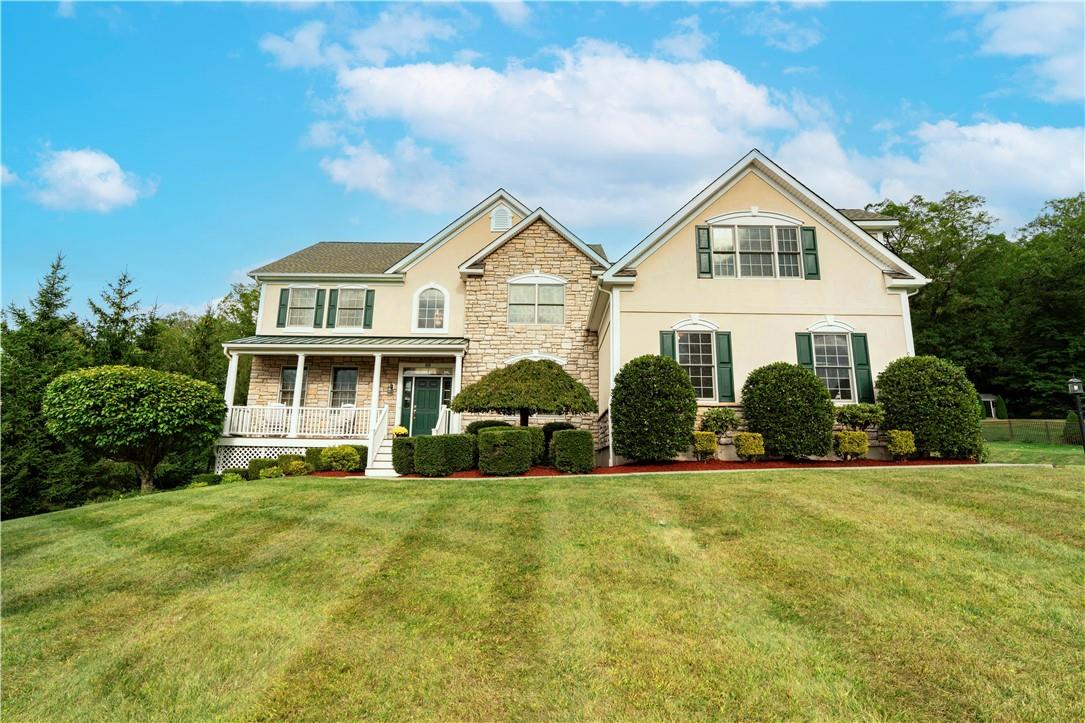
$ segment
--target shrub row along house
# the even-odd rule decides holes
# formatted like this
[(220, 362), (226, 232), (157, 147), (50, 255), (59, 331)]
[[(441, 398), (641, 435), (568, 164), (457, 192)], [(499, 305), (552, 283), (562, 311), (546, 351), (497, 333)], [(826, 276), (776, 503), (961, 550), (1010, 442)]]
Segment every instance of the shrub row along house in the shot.
[[(701, 408), (741, 404), (739, 392), (749, 371), (773, 361), (789, 361), (814, 369), (838, 404), (874, 401), (874, 378), (892, 359), (913, 354), (908, 298), (928, 280), (882, 244), (882, 235), (895, 220), (860, 210), (835, 208), (760, 152), (754, 149), (617, 260), (609, 260), (600, 246), (586, 243), (542, 208), (533, 210), (500, 189), (423, 243), (321, 242), (250, 273), (262, 288), (256, 335), (225, 344), (230, 363), (226, 392), (228, 414), (216, 451), (216, 468), (242, 467), (251, 459), (355, 441), (368, 446), (368, 473), (392, 475), (389, 428), (402, 424), (413, 437), (459, 431), (470, 420), (449, 410), (450, 398), (491, 370), (525, 359), (552, 359), (594, 394), (600, 412), (568, 420), (593, 433), (600, 464), (611, 464), (609, 401), (615, 375), (627, 361), (647, 353), (673, 357), (690, 375)], [(246, 406), (234, 405), (238, 359), (253, 356)]]

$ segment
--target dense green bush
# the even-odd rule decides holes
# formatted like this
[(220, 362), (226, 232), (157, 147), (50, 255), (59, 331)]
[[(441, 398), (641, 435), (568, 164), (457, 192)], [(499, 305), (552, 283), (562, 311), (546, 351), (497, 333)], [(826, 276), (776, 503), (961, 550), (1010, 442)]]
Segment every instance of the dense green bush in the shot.
[(733, 440), (737, 456), (744, 460), (754, 460), (765, 455), (765, 448), (763, 436), (761, 434), (752, 432), (738, 432), (733, 436)]
[(280, 478), (284, 476), (283, 471), (276, 464), (271, 466), (262, 468), (259, 473), (259, 479), (267, 479)]
[(263, 469), (277, 465), (277, 461), (269, 458), (258, 458), (250, 461), (247, 467), (247, 478), (250, 480), (255, 480), (260, 478), (260, 473)]
[(978, 460), (985, 453), (980, 424), (983, 415), (976, 391), (961, 367), (933, 356), (902, 357), (890, 363), (878, 378), (879, 399), (885, 411), (884, 427), (912, 431), (919, 455)]
[(879, 404), (865, 403), (860, 403), (837, 407), (835, 411), (836, 421), (851, 431), (860, 431), (880, 427), (884, 421), (884, 410)]
[(583, 474), (590, 472), (594, 468), (595, 456), (593, 435), (588, 430), (566, 429), (558, 429), (554, 433), (551, 440), (552, 460), (555, 467), (562, 472)]
[(533, 453), (533, 437), (526, 427), (509, 427), (507, 428), (492, 428), (482, 431), (478, 436), (479, 459), (478, 463), (480, 471), (489, 475), (520, 475), (530, 470)]
[(659, 461), (668, 460), (687, 450), (696, 418), (696, 396), (688, 374), (673, 359), (654, 355), (645, 355), (633, 359), (624, 365), (616, 376), (611, 402), (612, 445), (617, 454), (630, 459), (644, 461)]
[(444, 477), (455, 472), (471, 469), (474, 464), (476, 436), (467, 434), (454, 434), (450, 435), (426, 436), (414, 437), (414, 469), (420, 474), (426, 477)]
[(241, 475), (237, 473), (227, 471), (222, 474), (221, 484), (231, 484), (245, 481), (245, 478)]
[(191, 484), (196, 484), (196, 486), (212, 486), (219, 485), (223, 479), (223, 475), (212, 473), (202, 473), (194, 476), (191, 481)]
[(692, 433), (693, 439), (693, 449), (694, 453), (699, 460), (704, 460), (715, 456), (718, 448), (718, 444), (717, 433), (713, 431), (696, 431)]
[(278, 465), (282, 471), (284, 476), (290, 477), (307, 475), (313, 471), (311, 466), (302, 459), (292, 459)]
[(869, 440), (865, 431), (848, 430), (833, 433), (833, 450), (836, 455), (844, 460), (856, 459), (865, 455), (869, 449)]
[(53, 380), (47, 387), (42, 400), (42, 410), (48, 432), (62, 442), (79, 447), (89, 454), (132, 463), (139, 472), (142, 492), (153, 491), (155, 470), (170, 454), (194, 451), (205, 454), (222, 430), (225, 408), (221, 392), (212, 385), (180, 374), (127, 366), (101, 366), (65, 373)]
[(358, 469), (361, 463), (358, 452), (353, 446), (347, 445), (340, 445), (326, 448), (322, 451), (321, 460), (323, 466), (326, 470), (337, 471), (353, 471)]
[(1005, 401), (1002, 396), (998, 395), (995, 400), (995, 417), (998, 419), (1008, 419), (1008, 409)]
[(597, 411), (597, 404), (584, 384), (574, 379), (559, 365), (553, 361), (524, 359), (504, 367), (500, 367), (489, 372), (476, 382), (462, 389), (451, 401), (450, 407), (453, 412), (490, 413), (517, 415), (521, 426), (526, 427), (530, 416), (537, 414), (583, 414)]
[(532, 464), (535, 465), (541, 464), (545, 458), (545, 435), (542, 427), (527, 427), (528, 432), (531, 437), (532, 443)]
[(544, 459), (553, 460), (551, 446), (553, 434), (558, 431), (576, 429), (576, 426), (568, 422), (562, 421), (557, 421), (544, 424), (542, 428), (544, 436)]
[(353, 445), (353, 449), (359, 454), (359, 465), (351, 471), (364, 471), (366, 468), (368, 460), (368, 447), (365, 445)]
[(488, 419), (490, 420), (477, 420), (469, 423), (466, 428), (466, 433), (476, 435), (483, 429), (493, 427), (506, 427), (511, 426), (508, 421)]
[(742, 391), (743, 412), (748, 430), (762, 434), (766, 453), (791, 458), (827, 455), (831, 449), (834, 408), (825, 384), (811, 370), (795, 364), (776, 362), (753, 370), (748, 376)]
[(323, 463), (321, 458), (323, 450), (322, 448), (308, 448), (305, 452), (305, 462), (315, 471), (324, 471)]
[(893, 459), (898, 460), (904, 459), (916, 453), (915, 439), (912, 432), (905, 430), (891, 430), (886, 431), (887, 443), (887, 451)]
[(223, 475), (232, 474), (236, 475), (242, 478), (242, 480), (249, 480), (247, 468), (228, 468), (223, 470)]
[(414, 458), (415, 454), (415, 444), (419, 437), (395, 437), (392, 442), (392, 462), (395, 472), (400, 475), (411, 475), (416, 474)]
[(298, 454), (280, 454), (276, 461), (278, 466), (283, 469), (291, 462), (305, 462), (306, 460), (304, 455)]
[(706, 410), (701, 418), (699, 426), (700, 430), (706, 432), (712, 432), (718, 437), (723, 435), (738, 428), (740, 421), (739, 417), (735, 410), (728, 407), (715, 407)]
[(1064, 424), (1062, 435), (1063, 441), (1068, 444), (1082, 444), (1082, 439), (1081, 432), (1076, 412), (1070, 410), (1067, 414)]

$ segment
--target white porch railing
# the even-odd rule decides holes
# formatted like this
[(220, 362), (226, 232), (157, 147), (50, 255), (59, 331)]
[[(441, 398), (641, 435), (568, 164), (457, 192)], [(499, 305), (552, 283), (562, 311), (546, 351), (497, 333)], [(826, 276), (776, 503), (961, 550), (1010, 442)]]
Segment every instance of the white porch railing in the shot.
[(451, 413), (447, 406), (441, 404), (439, 415), (436, 424), (431, 431), (431, 435), (435, 436), (448, 434), (450, 430)]
[(367, 461), (367, 468), (372, 465), (382, 442), (385, 440), (388, 432), (388, 413), (389, 409), (387, 405), (378, 408), (376, 414), (368, 440)]
[[(360, 438), (368, 435), (369, 410), (365, 408), (343, 407), (300, 407), (297, 434), (303, 437)], [(232, 406), (228, 408), (224, 429), (225, 434), (233, 436), (284, 437), (289, 435), (294, 412), (293, 408), (284, 406)]]

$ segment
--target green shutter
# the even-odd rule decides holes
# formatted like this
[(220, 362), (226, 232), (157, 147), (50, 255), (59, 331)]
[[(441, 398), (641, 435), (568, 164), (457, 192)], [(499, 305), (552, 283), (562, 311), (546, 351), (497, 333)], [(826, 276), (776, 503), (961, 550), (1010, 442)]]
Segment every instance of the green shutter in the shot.
[(712, 278), (712, 271), (711, 246), (709, 227), (699, 226), (696, 230), (697, 273), (699, 278)]
[(281, 328), (286, 326), (288, 312), (289, 296), (290, 291), (287, 287), (280, 290), (278, 314), (277, 319), (276, 326)]
[(672, 359), (676, 359), (675, 332), (671, 331), (660, 331), (660, 355)]
[(796, 333), (796, 338), (797, 358), (798, 364), (812, 370), (814, 369), (814, 363), (812, 343), (812, 335), (809, 333)]
[(364, 315), (363, 328), (368, 329), (372, 329), (373, 313), (375, 291), (371, 289), (367, 289), (365, 295), (365, 300)]
[(719, 402), (735, 402), (731, 338), (730, 332), (715, 332), (715, 339), (716, 354), (717, 398)]
[(820, 271), (817, 247), (816, 232), (813, 227), (801, 227), (801, 233), (803, 256), (803, 261), (805, 272), (805, 278), (808, 280), (815, 280), (820, 279)]
[(852, 333), (851, 337), (853, 360), (857, 391), (857, 401), (861, 403), (871, 403), (875, 402), (873, 380), (868, 350), (867, 334)]
[(313, 324), (314, 328), (319, 328), (323, 325), (325, 297), (326, 293), (324, 289), (318, 289), (316, 295)]
[(326, 328), (334, 328), (336, 323), (338, 293), (338, 289), (330, 289), (328, 296), (328, 304)]

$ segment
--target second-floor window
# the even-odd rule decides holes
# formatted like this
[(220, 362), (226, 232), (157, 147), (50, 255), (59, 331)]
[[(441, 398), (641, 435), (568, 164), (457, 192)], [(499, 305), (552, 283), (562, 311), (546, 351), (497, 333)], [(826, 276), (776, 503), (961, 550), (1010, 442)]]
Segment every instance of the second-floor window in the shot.
[(421, 290), (417, 295), (415, 314), (415, 331), (444, 331), (447, 327), (446, 321), (447, 309), (447, 295), (441, 288), (429, 287)]
[(534, 283), (516, 282), (509, 285), (508, 321), (512, 323), (531, 324), (564, 324), (564, 285), (555, 283)]
[(767, 278), (803, 278), (802, 248), (798, 228), (790, 226), (713, 226), (698, 228), (699, 275), (717, 277)]
[(340, 327), (363, 327), (365, 307), (366, 289), (360, 288), (341, 288), (338, 292), (336, 325)]
[(290, 288), (287, 317), (287, 326), (296, 327), (309, 327), (313, 326), (317, 296), (317, 288)]

